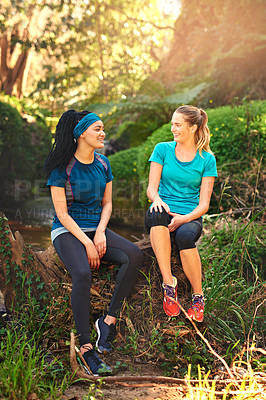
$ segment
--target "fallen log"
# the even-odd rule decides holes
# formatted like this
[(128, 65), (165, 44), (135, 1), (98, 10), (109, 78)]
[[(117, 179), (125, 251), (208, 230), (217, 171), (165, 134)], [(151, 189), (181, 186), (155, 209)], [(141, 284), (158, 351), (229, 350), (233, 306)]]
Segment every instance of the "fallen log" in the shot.
[(165, 383), (172, 384), (183, 385), (187, 386), (185, 379), (181, 379), (161, 376), (135, 376), (131, 375), (125, 376), (111, 376), (101, 377), (87, 374), (82, 370), (81, 366), (77, 362), (75, 346), (75, 337), (72, 331), (70, 335), (71, 336), (70, 353), (70, 360), (71, 368), (76, 378), (85, 382), (91, 383), (96, 381), (100, 379), (103, 383), (111, 383), (122, 384), (132, 382), (146, 382), (148, 387), (152, 383)]
[(44, 299), (45, 295), (51, 295), (53, 288), (53, 284), (71, 283), (71, 279), (67, 273), (62, 263), (56, 253), (52, 245), (47, 250), (34, 252), (30, 246), (25, 243), (21, 234), (17, 231), (13, 234), (9, 226), (8, 221), (4, 214), (0, 211), (0, 289), (5, 299), (5, 304), (8, 309), (18, 296), (26, 296), (30, 289), (31, 295), (38, 299), (40, 302)]

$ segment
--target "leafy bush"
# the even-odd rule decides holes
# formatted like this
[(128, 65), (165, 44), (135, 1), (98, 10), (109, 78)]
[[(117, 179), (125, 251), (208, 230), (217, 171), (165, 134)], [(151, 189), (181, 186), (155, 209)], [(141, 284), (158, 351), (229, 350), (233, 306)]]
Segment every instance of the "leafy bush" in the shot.
[(13, 107), (18, 111), (20, 115), (25, 114), (38, 118), (43, 118), (43, 119), (52, 114), (51, 110), (42, 107), (41, 108), (39, 103), (28, 97), (18, 98), (15, 96), (11, 96), (3, 94), (5, 93), (0, 93), (0, 102), (6, 103)]
[(139, 149), (135, 146), (134, 148), (128, 149), (114, 154), (109, 156), (109, 159), (114, 177), (119, 180), (125, 180), (127, 183), (133, 180), (137, 181), (138, 178), (137, 173), (137, 169), (136, 162)]
[(112, 141), (112, 146), (117, 150), (122, 150), (137, 146), (143, 143), (147, 138), (152, 131), (157, 128), (156, 124), (153, 124), (149, 119), (146, 123), (142, 123), (130, 121), (126, 121), (122, 123), (119, 127), (117, 132), (115, 136), (117, 138)]
[(21, 117), (18, 111), (7, 103), (0, 102), (0, 144), (1, 166), (0, 177), (2, 184), (1, 196), (10, 195), (14, 188), (14, 183), (16, 179), (27, 180), (32, 182), (35, 179), (40, 179), (42, 176), (42, 166), (45, 155), (47, 155), (51, 144), (51, 135), (49, 130), (41, 119), (33, 123), (29, 123)]
[[(115, 105), (103, 118), (108, 136), (113, 142), (118, 141), (117, 145), (119, 146), (119, 138), (121, 135), (121, 130), (123, 131), (129, 122), (132, 123), (133, 132), (131, 137), (134, 141), (134, 137), (138, 136), (138, 143), (142, 143), (148, 136), (158, 128), (170, 120), (172, 113), (175, 109), (174, 105), (165, 101), (158, 100), (154, 101), (154, 98), (147, 96), (140, 95), (135, 98), (130, 98)], [(128, 145), (130, 145), (130, 141), (129, 139)]]
[(258, 159), (263, 155), (266, 142), (264, 135), (266, 131), (266, 101), (258, 101), (247, 103), (241, 106), (235, 107), (225, 106), (214, 109), (207, 110), (209, 120), (208, 124), (211, 132), (211, 146), (216, 156), (218, 165), (222, 167), (223, 165), (240, 160), (246, 160), (254, 157)]
[(8, 148), (15, 144), (19, 141), (18, 132), (22, 132), (22, 119), (19, 114), (17, 110), (9, 105), (1, 102), (0, 105), (0, 113), (1, 117), (0, 122), (0, 154), (3, 158), (3, 150), (4, 146)]

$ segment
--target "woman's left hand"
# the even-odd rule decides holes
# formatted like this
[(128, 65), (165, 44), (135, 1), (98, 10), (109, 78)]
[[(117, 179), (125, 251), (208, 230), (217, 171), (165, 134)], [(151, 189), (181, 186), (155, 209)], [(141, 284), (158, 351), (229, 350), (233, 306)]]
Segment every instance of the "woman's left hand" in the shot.
[(93, 242), (97, 251), (99, 255), (99, 258), (102, 258), (104, 255), (106, 251), (106, 237), (105, 232), (100, 231), (102, 232), (96, 230), (95, 236), (94, 237)]
[(180, 226), (187, 222), (186, 219), (186, 215), (183, 215), (169, 212), (169, 215), (173, 216), (173, 217), (169, 225), (168, 226), (170, 232), (172, 232), (174, 231)]

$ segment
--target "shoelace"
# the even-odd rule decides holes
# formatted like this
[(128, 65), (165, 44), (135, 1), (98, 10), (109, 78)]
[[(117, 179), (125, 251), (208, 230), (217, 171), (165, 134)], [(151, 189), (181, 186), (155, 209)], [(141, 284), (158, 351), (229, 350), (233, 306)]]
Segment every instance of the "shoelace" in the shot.
[(106, 339), (107, 342), (111, 343), (113, 341), (115, 334), (115, 327), (112, 323), (111, 325), (109, 325), (108, 333)]
[(192, 301), (192, 308), (194, 308), (198, 311), (201, 307), (202, 306), (204, 306), (204, 299), (203, 297), (195, 296)]
[(175, 303), (175, 288), (170, 286), (166, 285), (164, 288), (165, 293), (167, 297), (166, 302), (167, 300), (167, 303), (171, 304)]
[(166, 294), (168, 297), (172, 297), (174, 300), (175, 296), (175, 288), (167, 285), (167, 286), (164, 287), (164, 289), (166, 293)]
[[(85, 360), (89, 366), (94, 364), (97, 368), (98, 365), (102, 364), (102, 360), (98, 357), (94, 349), (91, 349), (84, 353), (83, 356)], [(89, 358), (90, 362), (87, 361), (87, 357)], [(86, 358), (86, 353), (88, 353), (87, 356)]]

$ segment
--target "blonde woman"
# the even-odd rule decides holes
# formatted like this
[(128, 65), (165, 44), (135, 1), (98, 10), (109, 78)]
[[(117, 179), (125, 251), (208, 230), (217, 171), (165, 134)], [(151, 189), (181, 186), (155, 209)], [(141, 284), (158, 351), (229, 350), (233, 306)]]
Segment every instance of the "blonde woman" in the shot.
[(217, 175), (216, 160), (209, 147), (210, 137), (210, 132), (207, 125), (208, 119), (205, 111), (189, 105), (185, 105), (178, 108), (173, 114), (171, 123), (174, 140), (170, 142), (164, 142), (157, 144), (149, 160), (151, 164), (147, 194), (148, 198), (153, 202), (146, 214), (145, 221), (146, 228), (150, 233), (151, 243), (157, 259), (163, 280), (164, 301), (163, 306), (165, 313), (169, 316), (177, 316), (180, 312), (180, 306), (177, 294), (177, 278), (172, 275), (170, 259), (171, 255), (171, 236), (173, 237), (179, 251), (183, 269), (191, 284), (193, 292), (191, 305), (187, 312), (191, 319), (202, 322), (204, 317), (204, 298), (202, 286), (201, 260), (195, 244), (202, 232), (202, 217), (208, 210), (215, 178)]

